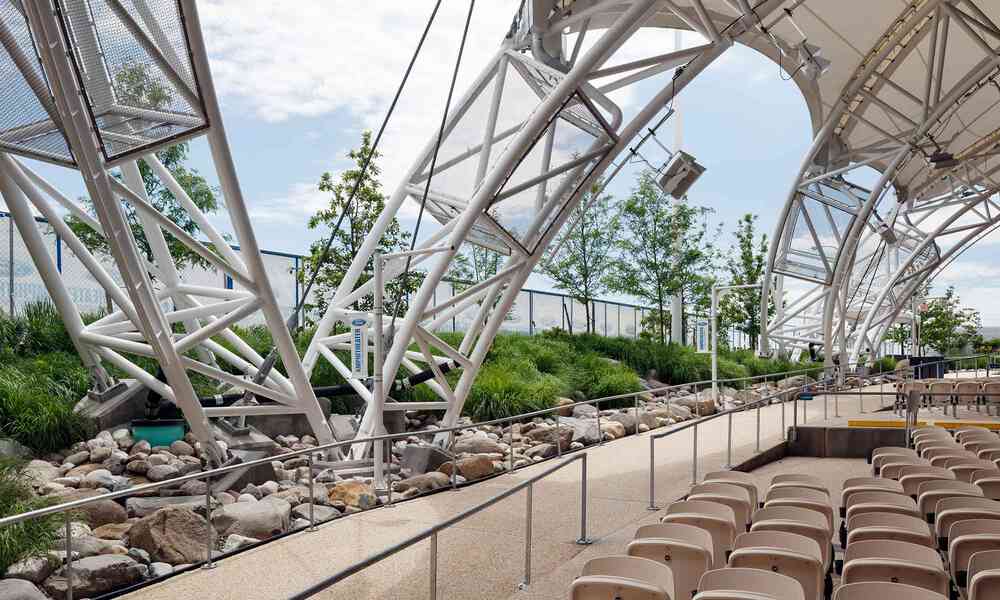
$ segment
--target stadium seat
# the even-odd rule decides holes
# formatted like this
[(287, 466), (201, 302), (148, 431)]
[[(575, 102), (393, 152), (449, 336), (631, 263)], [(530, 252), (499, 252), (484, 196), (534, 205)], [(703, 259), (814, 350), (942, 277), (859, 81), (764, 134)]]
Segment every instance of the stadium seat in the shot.
[(735, 471), (717, 471), (706, 474), (702, 483), (728, 483), (740, 486), (747, 490), (751, 498), (751, 504), (755, 510), (758, 506), (758, 489), (754, 477), (746, 473)]
[(670, 567), (673, 573), (676, 600), (690, 600), (696, 592), (701, 575), (712, 568), (713, 552), (712, 539), (708, 531), (695, 526), (678, 523), (660, 523), (640, 527), (637, 531), (634, 540), (627, 545), (626, 553), (630, 556), (636, 556), (660, 562)]
[(990, 415), (990, 406), (998, 407), (996, 412), (997, 416), (1000, 416), (1000, 383), (992, 383), (986, 382), (983, 387), (983, 399), (987, 415)]
[(973, 439), (963, 443), (963, 447), (969, 451), (978, 454), (981, 450), (988, 449), (1000, 449), (1000, 438), (994, 439), (977, 439), (973, 438)]
[(929, 461), (933, 460), (940, 457), (951, 457), (953, 456), (966, 457), (972, 454), (958, 443), (948, 443), (948, 444), (925, 447), (921, 452), (921, 457)]
[(570, 595), (571, 600), (671, 600), (668, 593), (658, 586), (637, 580), (611, 576), (582, 576), (575, 579), (571, 584)]
[(935, 534), (938, 539), (938, 547), (943, 551), (947, 550), (951, 527), (958, 522), (977, 519), (994, 520), (1000, 521), (1000, 505), (997, 501), (981, 497), (954, 497), (941, 500), (936, 506), (935, 527)]
[(829, 497), (830, 493), (828, 488), (823, 481), (813, 476), (805, 474), (783, 474), (774, 476), (769, 489), (774, 489), (780, 487), (802, 487), (811, 488), (824, 493)]
[(917, 490), (918, 500), (918, 509), (924, 517), (928, 523), (934, 523), (935, 510), (939, 501), (949, 497), (965, 496), (982, 497), (981, 489), (969, 483), (953, 480), (934, 480), (921, 483)]
[(995, 500), (1000, 500), (1000, 469), (984, 469), (975, 471), (972, 473), (972, 482), (983, 491), (983, 495), (987, 498)]
[(968, 572), (968, 583), (966, 596), (967, 600), (1000, 600), (1000, 550), (994, 550), (974, 553), (971, 557)]
[(792, 506), (773, 506), (760, 509), (754, 513), (750, 532), (763, 531), (782, 531), (802, 535), (814, 540), (820, 547), (824, 568), (828, 570), (832, 564), (832, 532), (825, 517), (816, 511)]
[(936, 540), (923, 520), (912, 516), (895, 513), (881, 512), (869, 512), (856, 515), (847, 523), (847, 533), (846, 546), (857, 541), (880, 539), (902, 541), (919, 544), (933, 548), (937, 546)]
[(841, 585), (834, 595), (833, 600), (945, 600), (945, 596), (931, 591), (900, 583), (882, 582), (866, 582)]
[(962, 588), (966, 587), (969, 562), (972, 556), (978, 552), (992, 550), (1000, 550), (1000, 520), (982, 519), (972, 519), (956, 522), (950, 526), (948, 537), (948, 561), (953, 579), (958, 587)]
[(960, 403), (965, 403), (967, 408), (971, 408), (972, 405), (976, 405), (977, 411), (981, 412), (982, 400), (982, 384), (976, 381), (962, 381), (955, 384), (954, 389), (956, 400)]
[(928, 387), (926, 404), (928, 408), (940, 407), (943, 412), (947, 412), (947, 407), (952, 406), (954, 411), (957, 407), (954, 402), (954, 383), (939, 381), (931, 383)]
[(814, 540), (801, 535), (779, 531), (759, 531), (741, 534), (737, 537), (733, 551), (729, 558), (729, 566), (733, 568), (750, 568), (784, 574), (791, 577), (800, 583), (807, 599), (822, 600), (824, 579), (825, 572), (820, 547)]
[(661, 521), (665, 523), (682, 523), (702, 528), (709, 532), (712, 538), (713, 546), (713, 565), (722, 565), (726, 563), (727, 553), (731, 550), (737, 531), (735, 512), (727, 506), (718, 503), (695, 500), (674, 502), (668, 507), (666, 516)]
[(898, 481), (901, 471), (904, 467), (917, 465), (920, 466), (930, 466), (930, 461), (920, 458), (896, 456), (890, 458), (890, 460), (882, 464), (880, 470), (880, 474), (882, 478)]
[(738, 568), (725, 568), (710, 571), (704, 574), (699, 584), (699, 593), (695, 596), (695, 600), (757, 600), (770, 598), (776, 600), (806, 600), (802, 586), (794, 579), (785, 575), (756, 569)]
[(966, 428), (957, 429), (954, 434), (955, 439), (961, 443), (975, 439), (990, 440), (997, 440), (998, 438), (997, 434), (985, 427), (964, 427)]
[(846, 584), (861, 582), (881, 581), (911, 585), (932, 591), (944, 595), (949, 595), (950, 582), (939, 554), (934, 550), (925, 546), (905, 542), (886, 540), (869, 540), (849, 544), (845, 551), (842, 582)]
[(980, 470), (991, 470), (996, 471), (997, 467), (992, 462), (977, 458), (971, 459), (958, 459), (949, 463), (945, 464), (945, 468), (955, 473), (957, 480), (972, 483), (972, 478), (974, 473)]
[(749, 526), (751, 513), (756, 507), (752, 504), (750, 495), (745, 488), (733, 484), (712, 482), (694, 485), (688, 495), (688, 500), (701, 500), (720, 503), (732, 508), (735, 514), (737, 525), (744, 532)]
[(770, 489), (765, 498), (764, 506), (796, 506), (819, 512), (826, 517), (830, 530), (833, 530), (834, 518), (833, 509), (830, 503), (829, 495), (814, 488), (791, 486), (784, 486)]
[(901, 467), (899, 480), (903, 487), (904, 493), (916, 499), (918, 491), (919, 485), (927, 481), (942, 480), (955, 480), (955, 474), (941, 467), (926, 466), (920, 465), (910, 465)]
[[(578, 582), (584, 581), (580, 587), (589, 590), (619, 586), (628, 581), (640, 582), (666, 594), (659, 596), (651, 596), (643, 589), (643, 595), (635, 597), (648, 598), (658, 597), (674, 599), (674, 584), (671, 569), (663, 564), (652, 560), (638, 557), (618, 555), (593, 558), (585, 563), (581, 576), (574, 583), (574, 598), (589, 599), (602, 597), (595, 595), (579, 596), (575, 595)], [(604, 580), (604, 578), (613, 578), (619, 581)], [(602, 596), (606, 598), (615, 598), (618, 596)]]
[(859, 477), (845, 480), (843, 486), (841, 495), (840, 514), (841, 518), (846, 517), (846, 506), (851, 495), (861, 492), (878, 491), (903, 494), (902, 486), (897, 481), (888, 479), (872, 477)]

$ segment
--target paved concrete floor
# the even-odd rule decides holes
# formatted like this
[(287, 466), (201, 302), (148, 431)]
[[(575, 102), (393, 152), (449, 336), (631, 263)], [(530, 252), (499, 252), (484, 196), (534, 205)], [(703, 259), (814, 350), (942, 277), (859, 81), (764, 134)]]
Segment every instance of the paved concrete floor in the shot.
[[(530, 586), (518, 592), (524, 571), (526, 493), (522, 491), (438, 534), (438, 598), (457, 599), (506, 598), (561, 598), (587, 558), (621, 551), (639, 525), (655, 521), (663, 514), (648, 510), (649, 432), (588, 449), (588, 534), (595, 542), (589, 546), (576, 545), (580, 527), (580, 467), (577, 461), (534, 485)], [(130, 594), (128, 598), (151, 600), (186, 598), (229, 600), (286, 598), (339, 571), (489, 498), (554, 465), (549, 461), (455, 491), (447, 491), (335, 520), (312, 532), (301, 532), (217, 562), (217, 568), (186, 573)], [(424, 540), (318, 594), (317, 599), (429, 599), (429, 540)], [(693, 441), (691, 428), (656, 441), (656, 502), (661, 506), (683, 495), (691, 484)], [(833, 494), (839, 492), (838, 481), (869, 472), (863, 460), (788, 459), (758, 469), (762, 487), (778, 472), (808, 472), (828, 479)], [(698, 474), (722, 468), (726, 458), (727, 416), (698, 426)], [(860, 415), (858, 402), (819, 396), (813, 401), (799, 403), (799, 422), (804, 404), (807, 423), (821, 422), (825, 403), (829, 424), (842, 424)], [(755, 456), (757, 411), (733, 414), (734, 464)], [(783, 432), (781, 414), (784, 407), (786, 426), (792, 425), (793, 406), (789, 403), (760, 409), (760, 445), (764, 450), (780, 442)], [(878, 407), (878, 398), (865, 397), (867, 411)]]

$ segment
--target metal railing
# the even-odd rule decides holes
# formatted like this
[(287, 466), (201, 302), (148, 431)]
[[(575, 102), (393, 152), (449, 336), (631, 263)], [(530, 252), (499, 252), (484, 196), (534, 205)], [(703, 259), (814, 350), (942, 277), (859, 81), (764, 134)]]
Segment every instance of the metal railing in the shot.
[(442, 522), (427, 528), (394, 545), (340, 570), (335, 574), (291, 597), (292, 600), (297, 600), (310, 597), (332, 586), (348, 577), (384, 560), (426, 539), (430, 539), (429, 573), (430, 587), (430, 599), (435, 600), (437, 596), (438, 533), (453, 526), (515, 494), (526, 489), (525, 524), (524, 568), (523, 578), (520, 587), (525, 589), (531, 582), (532, 532), (533, 508), (533, 488), (535, 484), (576, 461), (581, 461), (580, 497), (580, 536), (574, 541), (578, 544), (585, 545), (592, 543), (587, 536), (587, 453), (584, 452), (563, 460), (526, 480)]
[[(403, 432), (329, 443), (201, 472), (192, 473), (165, 481), (146, 484), (0, 518), (0, 527), (12, 526), (28, 520), (60, 514), (64, 516), (67, 534), (65, 539), (67, 584), (66, 599), (73, 600), (72, 564), (73, 560), (72, 537), (69, 533), (74, 511), (104, 500), (114, 500), (180, 486), (188, 481), (205, 480), (207, 485), (204, 495), (207, 514), (210, 520), (214, 492), (211, 482), (229, 473), (304, 456), (308, 473), (307, 484), (310, 490), (309, 525), (305, 531), (315, 531), (317, 523), (314, 510), (315, 490), (313, 468), (316, 455), (357, 444), (392, 444), (393, 440), (455, 432), (483, 426), (511, 424), (588, 405), (596, 408), (597, 446), (604, 443), (600, 405), (608, 402), (632, 399), (636, 424), (633, 433), (640, 434), (639, 404), (641, 396), (681, 390), (697, 390), (703, 387), (702, 393), (709, 391), (712, 381), (706, 380), (667, 386), (576, 402), (497, 419), (418, 432)], [(764, 404), (778, 398), (781, 404), (781, 429), (785, 431), (785, 404), (793, 399), (793, 425), (798, 426), (798, 393), (807, 388), (828, 385), (830, 367), (813, 367), (766, 375), (720, 380), (716, 383), (744, 381), (753, 382), (764, 379), (823, 372), (824, 380), (791, 388), (781, 389), (756, 401), (710, 415), (695, 415), (693, 419), (651, 436), (650, 506), (654, 506), (653, 498), (654, 474), (654, 441), (690, 428), (695, 432), (693, 479), (697, 480), (697, 425), (726, 416), (729, 420), (729, 435), (727, 464), (731, 463), (732, 433), (732, 414), (753, 409), (757, 411), (757, 436), (756, 451), (760, 452), (760, 409)], [(201, 568), (214, 568), (215, 540), (210, 527), (206, 527), (206, 556)], [(515, 471), (513, 444), (514, 427), (508, 427), (508, 441), (510, 445), (508, 473)], [(451, 451), (453, 461), (450, 478), (451, 488), (457, 488), (457, 455)], [(550, 473), (575, 460), (585, 460), (586, 452), (581, 452), (569, 461), (564, 461), (544, 473)], [(391, 481), (387, 486), (385, 506), (391, 508), (394, 504)], [(557, 442), (557, 459), (563, 459), (562, 444)], [(515, 492), (510, 490), (494, 500), (499, 501)], [(584, 513), (581, 539), (586, 541)], [(667, 406), (680, 399), (667, 397)], [(525, 487), (523, 483), (511, 489), (516, 491)], [(582, 485), (584, 499), (586, 486), (585, 480)], [(391, 457), (391, 452), (382, 452), (384, 456)]]

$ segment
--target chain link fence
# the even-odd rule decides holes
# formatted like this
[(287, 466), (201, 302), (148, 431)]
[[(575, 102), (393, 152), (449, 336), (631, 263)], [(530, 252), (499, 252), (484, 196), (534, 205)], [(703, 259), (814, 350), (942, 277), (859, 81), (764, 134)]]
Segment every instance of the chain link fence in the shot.
[[(519, 294), (514, 306), (502, 326), (503, 331), (533, 334), (556, 327), (576, 333), (587, 331), (587, 313), (589, 308), (595, 334), (636, 338), (642, 330), (642, 322), (651, 309), (635, 305), (610, 301), (593, 301), (588, 306), (566, 295), (547, 291), (524, 289)], [(28, 303), (49, 300), (48, 293), (14, 224), (8, 213), (0, 211), (0, 309), (13, 315)], [(82, 312), (110, 311), (110, 301), (103, 289), (42, 218), (36, 221), (70, 294)], [(299, 255), (263, 250), (263, 259), (281, 310), (287, 319), (299, 301), (302, 289), (300, 271), (306, 267), (305, 257)], [(198, 267), (184, 269), (182, 276), (188, 284), (239, 289), (239, 284), (220, 272)], [(441, 326), (440, 331), (465, 331), (474, 317), (475, 311), (469, 310)], [(460, 291), (462, 285), (452, 282), (442, 282), (435, 291), (434, 303), (446, 300)], [(121, 282), (117, 270), (109, 258), (101, 261), (116, 281)]]

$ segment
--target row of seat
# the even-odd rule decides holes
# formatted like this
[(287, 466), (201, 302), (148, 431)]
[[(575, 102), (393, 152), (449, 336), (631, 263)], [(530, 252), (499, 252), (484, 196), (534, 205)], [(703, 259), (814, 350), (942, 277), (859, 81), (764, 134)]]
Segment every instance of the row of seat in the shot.
[(693, 486), (686, 499), (670, 505), (660, 523), (639, 527), (624, 556), (604, 557), (588, 562), (581, 577), (574, 582), (571, 596), (576, 600), (616, 599), (727, 600), (821, 600), (829, 597), (832, 587), (833, 550), (831, 542), (835, 518), (828, 490), (819, 480), (802, 474), (777, 475), (761, 501), (753, 477), (743, 473), (723, 471), (708, 474), (704, 483)]
[(995, 381), (959, 380), (914, 380), (897, 383), (898, 400), (900, 404), (905, 405), (906, 397), (912, 392), (919, 394), (921, 408), (931, 409), (938, 406), (944, 411), (950, 405), (953, 409), (953, 414), (957, 414), (957, 405), (965, 402), (967, 409), (975, 406), (977, 411), (981, 411), (984, 406), (986, 413), (990, 415), (990, 408), (995, 405), (997, 414), (1000, 415), (1000, 382)]

